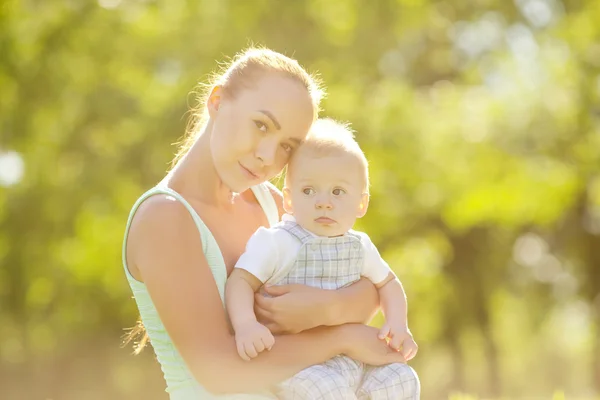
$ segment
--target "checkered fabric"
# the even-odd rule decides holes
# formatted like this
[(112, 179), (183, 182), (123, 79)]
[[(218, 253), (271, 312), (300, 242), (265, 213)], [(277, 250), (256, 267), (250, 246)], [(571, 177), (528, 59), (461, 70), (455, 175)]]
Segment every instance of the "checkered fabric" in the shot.
[(374, 400), (418, 400), (420, 397), (420, 384), (417, 374), (408, 364), (395, 363), (379, 367), (364, 365), (364, 370), (363, 381), (357, 392), (357, 398), (360, 400), (365, 400), (369, 399)]
[(302, 284), (323, 289), (335, 290), (350, 285), (360, 279), (364, 260), (363, 249), (360, 236), (351, 232), (343, 236), (330, 238), (326, 237), (315, 237), (293, 221), (286, 221), (277, 228), (282, 229), (298, 239), (302, 244), (299, 250), (294, 264), (285, 276), (276, 284)]
[[(339, 355), (322, 364), (309, 367), (279, 385), (277, 395), (280, 400), (336, 400), (340, 399), (411, 400), (419, 399), (420, 387), (416, 373), (406, 364), (395, 364), (379, 367), (369, 366), (345, 356)], [(360, 279), (364, 260), (363, 248), (360, 236), (352, 232), (340, 237), (315, 237), (295, 222), (287, 221), (277, 227), (286, 231), (300, 241), (301, 246), (294, 263), (287, 275), (275, 284), (300, 284), (333, 290), (348, 286)]]

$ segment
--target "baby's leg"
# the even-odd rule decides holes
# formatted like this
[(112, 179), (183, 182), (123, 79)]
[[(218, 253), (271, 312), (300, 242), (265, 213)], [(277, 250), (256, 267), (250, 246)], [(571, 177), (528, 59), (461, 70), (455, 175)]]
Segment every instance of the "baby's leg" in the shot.
[(338, 355), (325, 362), (325, 365), (342, 375), (347, 381), (349, 386), (356, 392), (361, 383), (365, 369), (365, 364), (343, 355)]
[(320, 400), (357, 399), (355, 392), (355, 388), (350, 385), (348, 378), (338, 371), (325, 364), (320, 364), (309, 367), (303, 370), (291, 378), (285, 381), (278, 386), (277, 397), (282, 400)]
[(362, 385), (357, 392), (358, 399), (363, 400), (367, 399), (376, 400), (418, 400), (420, 397), (420, 383), (417, 374), (411, 367), (406, 364), (398, 363), (388, 365), (379, 367), (371, 366), (367, 366), (365, 372)]

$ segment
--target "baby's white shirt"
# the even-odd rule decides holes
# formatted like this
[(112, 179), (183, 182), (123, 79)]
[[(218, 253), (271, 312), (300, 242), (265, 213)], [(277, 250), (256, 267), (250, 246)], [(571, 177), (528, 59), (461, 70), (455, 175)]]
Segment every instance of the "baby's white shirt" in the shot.
[[(283, 229), (260, 227), (252, 236), (247, 243), (245, 252), (241, 256), (235, 266), (249, 272), (263, 283), (276, 282), (282, 278), (291, 270), (302, 243), (288, 232)], [(361, 237), (361, 241), (364, 251), (364, 262), (361, 274), (375, 284), (382, 283), (392, 271), (387, 263), (382, 258), (367, 234), (361, 232), (351, 231)], [(283, 214), (282, 221), (295, 221), (294, 217), (288, 214)], [(319, 236), (312, 234), (315, 238)]]

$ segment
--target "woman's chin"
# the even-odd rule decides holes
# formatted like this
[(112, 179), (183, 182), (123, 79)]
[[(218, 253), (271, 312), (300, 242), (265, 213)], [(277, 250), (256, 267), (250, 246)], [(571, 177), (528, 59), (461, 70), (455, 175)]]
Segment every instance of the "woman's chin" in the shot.
[(227, 182), (223, 182), (225, 186), (227, 186), (232, 192), (237, 193), (241, 193), (262, 182), (256, 179), (252, 180), (232, 180)]
[(227, 188), (232, 194), (236, 195), (242, 193), (247, 190), (252, 186), (249, 182), (227, 182), (223, 181), (223, 186)]
[(233, 176), (227, 176), (224, 174), (220, 176), (221, 184), (228, 189), (233, 193), (239, 194), (244, 192), (250, 188), (264, 181), (265, 180), (253, 179), (245, 179), (245, 177)]

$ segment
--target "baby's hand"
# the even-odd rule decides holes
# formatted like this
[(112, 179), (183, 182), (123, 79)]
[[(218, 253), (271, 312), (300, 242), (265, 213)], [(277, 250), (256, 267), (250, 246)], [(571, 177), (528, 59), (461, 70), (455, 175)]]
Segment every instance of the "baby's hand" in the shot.
[(390, 347), (397, 351), (401, 351), (406, 361), (408, 361), (415, 357), (418, 350), (418, 346), (414, 340), (410, 331), (407, 327), (403, 326), (402, 327), (394, 326), (386, 322), (379, 332), (379, 338), (388, 340), (388, 343)]
[(235, 337), (238, 353), (242, 359), (249, 361), (253, 358), (257, 357), (258, 354), (266, 349), (270, 350), (274, 343), (274, 338), (269, 329), (263, 325), (256, 321), (249, 321), (237, 329), (236, 332)]

